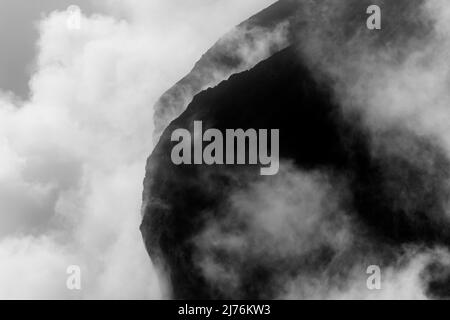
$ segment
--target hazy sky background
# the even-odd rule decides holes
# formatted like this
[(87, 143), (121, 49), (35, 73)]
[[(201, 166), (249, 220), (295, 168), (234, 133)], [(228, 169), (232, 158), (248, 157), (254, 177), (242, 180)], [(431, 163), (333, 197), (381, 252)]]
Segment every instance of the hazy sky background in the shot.
[[(152, 106), (161, 94), (189, 71), (202, 54), (223, 34), (240, 22), (272, 3), (275, 0), (97, 0), (93, 1), (37, 0), (0, 0), (0, 226), (0, 299), (27, 298), (54, 299), (95, 298), (161, 298), (161, 292), (157, 278), (139, 232), (141, 199), (146, 159), (152, 150), (153, 116)], [(82, 291), (69, 291), (66, 286), (66, 268), (71, 265), (80, 265), (82, 273)], [(68, 14), (65, 10), (69, 4), (78, 4), (83, 12), (80, 30), (70, 30), (67, 26)], [(22, 98), (17, 100), (10, 91)]]
[(72, 4), (80, 6), (85, 13), (92, 13), (94, 10), (98, 12), (102, 9), (100, 5), (95, 5), (93, 0), (0, 0), (0, 38), (2, 42), (0, 58), (0, 88), (6, 91), (11, 91), (20, 97), (26, 98), (28, 93), (28, 81), (33, 69), (33, 62), (36, 52), (36, 42), (39, 36), (37, 26), (39, 20), (45, 15), (55, 10), (63, 10)]

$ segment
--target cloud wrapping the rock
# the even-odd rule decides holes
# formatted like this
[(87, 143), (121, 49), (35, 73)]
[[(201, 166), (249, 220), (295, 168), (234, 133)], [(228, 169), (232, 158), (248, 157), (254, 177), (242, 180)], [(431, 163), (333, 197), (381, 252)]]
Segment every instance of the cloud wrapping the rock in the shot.
[[(142, 186), (146, 158), (152, 150), (153, 118), (152, 106), (163, 92), (186, 73), (205, 50), (223, 33), (271, 1), (216, 1), (206, 4), (202, 1), (145, 1), (104, 1), (100, 4), (109, 14), (82, 16), (80, 31), (67, 28), (68, 13), (56, 11), (42, 18), (39, 24), (38, 54), (30, 83), (30, 100), (19, 102), (6, 92), (0, 98), (0, 298), (52, 298), (61, 299), (84, 298), (141, 299), (161, 297), (161, 288), (139, 233)], [(82, 291), (69, 291), (66, 287), (66, 267), (79, 264), (82, 272)]]

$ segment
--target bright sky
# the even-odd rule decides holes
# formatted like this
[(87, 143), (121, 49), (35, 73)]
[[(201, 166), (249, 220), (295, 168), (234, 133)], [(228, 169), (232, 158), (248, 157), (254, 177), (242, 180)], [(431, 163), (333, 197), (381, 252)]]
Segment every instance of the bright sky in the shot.
[[(13, 92), (24, 99), (28, 93), (28, 80), (33, 68), (33, 61), (36, 53), (35, 44), (38, 37), (38, 32), (36, 24), (41, 17), (55, 10), (65, 10), (70, 4), (75, 4), (81, 7), (83, 12), (90, 13), (93, 9), (92, 0), (0, 0), (0, 37), (1, 41), (0, 62), (0, 89)], [(95, 8), (97, 12), (101, 8)]]

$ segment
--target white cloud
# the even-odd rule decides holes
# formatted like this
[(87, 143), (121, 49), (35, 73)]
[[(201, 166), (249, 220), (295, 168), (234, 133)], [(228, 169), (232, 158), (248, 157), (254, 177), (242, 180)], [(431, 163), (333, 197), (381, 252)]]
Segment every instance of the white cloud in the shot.
[[(268, 282), (251, 283), (263, 294), (271, 290), (278, 299), (366, 299), (370, 300), (405, 299), (430, 299), (429, 281), (446, 279), (446, 275), (427, 269), (434, 263), (447, 269), (450, 262), (450, 255), (447, 249), (438, 247), (428, 248), (423, 244), (390, 246), (376, 239), (366, 226), (349, 212), (348, 202), (349, 196), (345, 178), (323, 171), (302, 171), (287, 163), (282, 163), (279, 174), (267, 180), (253, 183), (230, 194), (229, 199), (221, 204), (220, 219), (211, 219), (196, 239), (196, 252), (197, 264), (205, 277), (214, 288), (227, 297), (242, 297), (254, 266), (270, 269), (272, 278)], [(381, 267), (381, 289), (371, 291), (367, 286), (367, 267), (374, 264)]]
[[(297, 289), (301, 286), (296, 281), (296, 275), (307, 271), (307, 261), (320, 260), (321, 253), (325, 249), (338, 255), (352, 248), (353, 243), (360, 240), (353, 233), (352, 219), (346, 214), (344, 205), (347, 195), (345, 182), (328, 172), (304, 172), (297, 169), (292, 164), (282, 163), (279, 174), (269, 179), (250, 184), (244, 189), (240, 188), (231, 194), (228, 200), (221, 204), (223, 211), (220, 215), (223, 219), (215, 219), (208, 222), (204, 231), (196, 238), (198, 263), (207, 279), (221, 292), (233, 298), (241, 296), (242, 285), (248, 280), (250, 267), (256, 265), (270, 268), (279, 288), (275, 288), (275, 294), (280, 294), (281, 287), (293, 285)], [(316, 277), (315, 273), (308, 273), (308, 277)], [(264, 284), (255, 282), (255, 286)]]
[[(105, 1), (104, 5), (112, 16), (96, 15), (82, 18), (80, 30), (69, 30), (66, 26), (67, 12), (54, 12), (41, 21), (35, 72), (30, 80), (31, 98), (20, 104), (4, 94), (0, 98), (0, 298), (161, 298), (157, 279), (139, 232), (141, 196), (145, 161), (152, 148), (153, 116), (152, 106), (161, 93), (186, 73), (205, 50), (226, 30), (273, 1), (174, 1), (159, 0), (150, 2), (128, 0), (119, 2)], [(66, 289), (66, 267), (79, 264), (82, 271), (82, 292), (72, 292)]]

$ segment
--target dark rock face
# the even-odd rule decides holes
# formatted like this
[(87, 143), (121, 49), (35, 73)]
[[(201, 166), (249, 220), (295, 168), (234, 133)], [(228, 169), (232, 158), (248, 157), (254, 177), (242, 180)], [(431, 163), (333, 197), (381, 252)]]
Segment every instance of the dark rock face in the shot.
[[(144, 219), (141, 227), (147, 247), (155, 263), (169, 272), (174, 296), (178, 298), (230, 298), (209, 284), (194, 261), (196, 248), (193, 239), (200, 234), (205, 225), (205, 217), (219, 219), (224, 213), (222, 209), (231, 190), (256, 179), (272, 179), (260, 176), (255, 167), (203, 166), (174, 165), (169, 157), (174, 144), (170, 141), (170, 134), (177, 128), (191, 129), (194, 120), (202, 120), (205, 128), (217, 128), (223, 130), (227, 128), (280, 128), (280, 159), (293, 160), (296, 167), (308, 171), (325, 170), (348, 178), (353, 200), (348, 205), (353, 213), (382, 244), (397, 245), (416, 241), (429, 243), (438, 242), (448, 243), (449, 231), (439, 228), (439, 219), (445, 216), (444, 209), (440, 207), (442, 192), (447, 190), (444, 182), (449, 176), (449, 164), (439, 150), (425, 140), (407, 132), (392, 132), (388, 138), (412, 144), (426, 153), (426, 158), (434, 164), (425, 169), (421, 166), (403, 159), (400, 150), (394, 150), (380, 158), (373, 158), (369, 150), (369, 138), (356, 122), (344, 121), (328, 90), (317, 84), (310, 72), (299, 60), (295, 48), (291, 47), (275, 55), (249, 71), (233, 76), (227, 81), (198, 95), (184, 113), (168, 127), (148, 162), (144, 199)], [(239, 298), (273, 298), (277, 293), (271, 290), (274, 274), (264, 268), (273, 265), (275, 261), (253, 265), (254, 261), (248, 260), (248, 270), (243, 276)], [(282, 271), (287, 272), (300, 261), (290, 258), (282, 263), (288, 267)], [(323, 259), (325, 264), (337, 252), (326, 252)], [(418, 219), (408, 219), (412, 215)]]
[[(386, 43), (393, 40), (405, 31), (411, 35), (422, 32), (426, 32), (427, 29), (418, 17), (414, 17), (414, 13), (422, 4), (424, 0), (401, 1), (377, 0), (344, 0), (343, 5), (336, 5), (336, 1), (328, 0), (315, 1), (305, 0), (280, 0), (269, 7), (256, 14), (236, 27), (216, 42), (199, 60), (188, 74), (162, 95), (155, 105), (155, 137), (158, 138), (166, 126), (186, 109), (194, 96), (209, 86), (214, 86), (234, 73), (244, 71), (254, 61), (248, 62), (239, 52), (244, 47), (256, 49), (259, 40), (258, 35), (276, 33), (281, 24), (286, 26), (284, 34), (285, 39), (280, 39), (270, 45), (265, 55), (268, 57), (298, 40), (301, 35), (316, 33), (319, 25), (321, 34), (337, 32), (335, 41), (347, 41), (354, 33), (368, 30), (361, 30), (360, 26), (364, 26), (367, 18), (366, 9), (369, 5), (376, 4), (383, 7), (388, 18), (383, 21), (385, 30), (382, 41)], [(395, 15), (401, 11), (403, 15)], [(329, 11), (334, 11), (331, 17)], [(321, 36), (320, 32), (314, 36)]]
[[(321, 280), (324, 274), (328, 282), (343, 283), (350, 277), (350, 270), (361, 262), (376, 258), (377, 264), (388, 265), (397, 263), (405, 245), (432, 247), (450, 245), (450, 230), (446, 216), (447, 199), (449, 194), (450, 163), (445, 153), (428, 136), (418, 135), (403, 127), (386, 130), (378, 135), (376, 141), (362, 124), (361, 116), (356, 112), (343, 114), (332, 88), (332, 81), (319, 79), (301, 57), (301, 45), (291, 45), (249, 70), (232, 76), (215, 87), (197, 94), (186, 110), (167, 127), (148, 161), (144, 183), (142, 232), (147, 249), (155, 265), (167, 275), (174, 298), (200, 299), (221, 298), (248, 299), (275, 298), (283, 295), (283, 279), (296, 279), (303, 276)], [(352, 234), (352, 241), (341, 246), (331, 241), (321, 241), (306, 250), (291, 249), (283, 254), (261, 253), (253, 248), (266, 248), (277, 246), (279, 238), (272, 238), (245, 219), (230, 199), (239, 192), (252, 200), (252, 186), (260, 184), (277, 187), (279, 179), (289, 180), (290, 171), (281, 174), (282, 178), (259, 176), (259, 166), (187, 165), (175, 166), (171, 160), (171, 134), (175, 129), (184, 128), (192, 132), (193, 122), (202, 120), (204, 129), (217, 128), (223, 132), (227, 129), (271, 128), (280, 129), (280, 161), (295, 172), (313, 173), (318, 172), (326, 173), (332, 189), (345, 188), (337, 209), (314, 225), (311, 234), (320, 233), (320, 227), (332, 220), (331, 233), (344, 229)], [(446, 267), (437, 262), (427, 267), (423, 274), (428, 294), (433, 297), (448, 297), (448, 272)], [(211, 243), (202, 245), (200, 240), (210, 228), (212, 222), (220, 222), (220, 228), (211, 230), (229, 235), (240, 234), (239, 250)], [(201, 64), (208, 63), (209, 58), (204, 58), (195, 72), (179, 83), (160, 100), (160, 110), (171, 103), (164, 97), (175, 96), (188, 86), (194, 93), (202, 87), (201, 83), (192, 80)], [(284, 1), (275, 15), (279, 20), (286, 19), (286, 4), (293, 6), (296, 1)], [(211, 276), (204, 267), (205, 258), (214, 261), (214, 276), (223, 277), (220, 281)], [(260, 14), (265, 24), (273, 19), (271, 11)], [(332, 202), (333, 196), (327, 194), (322, 201)], [(264, 201), (255, 196), (255, 206)], [(275, 210), (271, 213), (275, 216), (283, 214)], [(289, 239), (280, 245), (292, 244)], [(228, 59), (222, 57), (219, 65)], [(345, 225), (351, 220), (351, 228)], [(303, 216), (299, 208), (298, 217)], [(183, 109), (175, 104), (177, 110)], [(220, 46), (211, 50), (220, 50)]]
[(226, 79), (228, 76), (237, 71), (243, 71), (247, 65), (242, 60), (246, 58), (241, 56), (238, 53), (243, 46), (255, 46), (258, 33), (251, 31), (258, 30), (266, 34), (276, 31), (277, 27), (282, 23), (286, 23), (286, 39), (280, 43), (274, 43), (268, 49), (268, 57), (280, 50), (280, 46), (286, 47), (293, 39), (295, 32), (294, 30), (295, 24), (288, 23), (294, 18), (299, 6), (299, 1), (285, 0), (277, 2), (268, 8), (262, 11), (236, 27), (223, 37), (201, 57), (189, 74), (182, 79), (166, 92), (161, 97), (154, 107), (155, 111), (155, 132), (158, 137), (162, 131), (171, 121), (182, 113), (195, 95), (207, 87)]

